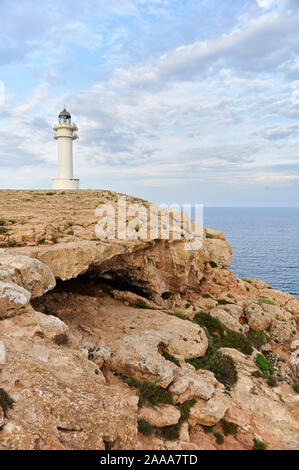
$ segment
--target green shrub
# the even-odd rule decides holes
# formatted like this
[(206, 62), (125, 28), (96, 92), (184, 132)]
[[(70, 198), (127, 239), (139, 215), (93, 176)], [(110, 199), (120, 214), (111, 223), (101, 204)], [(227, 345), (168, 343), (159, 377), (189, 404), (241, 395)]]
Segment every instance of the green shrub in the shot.
[(196, 399), (191, 399), (181, 404), (180, 407), (181, 416), (180, 420), (181, 422), (186, 421), (189, 419), (190, 414), (190, 410), (196, 403)]
[(222, 421), (222, 428), (225, 436), (230, 435), (236, 435), (238, 430), (238, 425), (234, 423), (231, 423), (226, 421)]
[(203, 357), (191, 359), (187, 359), (186, 362), (194, 366), (196, 370), (203, 369), (213, 372), (217, 380), (223, 384), (229, 389), (235, 385), (238, 377), (236, 368), (233, 360), (231, 357), (223, 355), (217, 351), (215, 351), (209, 347), (206, 353)]
[(223, 335), (219, 338), (215, 339), (215, 342), (218, 347), (226, 347), (236, 349), (240, 351), (244, 354), (247, 355), (251, 355), (253, 351), (252, 345), (251, 344), (248, 338), (244, 335), (240, 333), (230, 330), (225, 330)]
[(187, 309), (191, 307), (191, 303), (186, 303), (185, 306), (186, 310)]
[(0, 227), (0, 234), (5, 234), (9, 231), (5, 228), (7, 227), (1, 226)]
[(140, 382), (138, 382), (135, 378), (129, 377), (125, 377), (124, 380), (124, 382), (128, 384), (131, 387), (138, 388), (140, 384)]
[(218, 335), (218, 337), (213, 339), (214, 345), (218, 348), (223, 347), (227, 347), (237, 349), (246, 355), (250, 355), (253, 351), (252, 346), (248, 338), (244, 335), (231, 330), (227, 329), (218, 318), (214, 317), (207, 313), (202, 312), (195, 315), (193, 322), (194, 322), (207, 329), (210, 335)]
[(138, 420), (138, 432), (139, 432), (146, 436), (150, 436), (153, 432), (154, 427), (144, 419), (142, 418)]
[(224, 299), (217, 299), (218, 305), (230, 305), (233, 303), (231, 302), (230, 302)]
[(219, 445), (223, 444), (224, 442), (224, 438), (222, 434), (218, 432), (215, 432), (214, 435), (216, 439), (216, 443)]
[(215, 261), (210, 261), (209, 263), (212, 268), (217, 268), (218, 267), (217, 263), (213, 262)]
[(144, 382), (140, 382), (133, 378), (128, 377), (123, 379), (128, 385), (139, 389), (139, 406), (142, 406), (143, 403), (147, 401), (153, 405), (157, 405), (159, 403), (172, 404), (172, 396), (168, 391), (157, 385), (146, 381)]
[(265, 334), (261, 331), (256, 331), (251, 329), (248, 333), (247, 336), (252, 345), (257, 349), (260, 350), (261, 347), (267, 343), (267, 338)]
[(169, 361), (173, 363), (179, 367), (181, 367), (181, 366), (178, 360), (173, 356), (166, 351), (162, 351), (161, 353), (164, 358)]
[(53, 338), (53, 342), (57, 345), (59, 346), (66, 345), (68, 342), (68, 337), (67, 335), (62, 333), (63, 334), (58, 334)]
[(256, 378), (261, 378), (262, 376), (262, 374), (260, 370), (257, 370), (253, 372), (252, 373), (251, 375)]
[(176, 311), (174, 312), (170, 312), (169, 314), (176, 317), (181, 319), (184, 320), (191, 320), (188, 317), (181, 312), (180, 311)]
[(147, 305), (147, 304), (142, 301), (138, 301), (138, 302), (136, 306), (137, 308), (142, 309), (151, 309), (151, 307)]
[(220, 320), (218, 318), (214, 317), (207, 313), (203, 312), (202, 312), (195, 315), (193, 321), (202, 327), (206, 328), (211, 335), (217, 334), (221, 336), (224, 334), (224, 327)]
[(266, 450), (268, 446), (267, 445), (267, 444), (261, 441), (260, 440), (255, 438), (253, 441), (254, 445), (253, 443), (253, 450)]
[(293, 390), (297, 393), (299, 393), (299, 382), (295, 382), (292, 386)]
[(165, 439), (170, 440), (175, 440), (179, 439), (179, 434), (180, 426), (179, 424), (175, 424), (177, 425), (168, 426), (161, 429), (161, 434)]
[(278, 385), (278, 381), (275, 375), (270, 375), (267, 380), (267, 384), (271, 387), (276, 387)]
[(0, 388), (0, 407), (2, 408), (5, 418), (7, 415), (7, 411), (13, 407), (14, 401), (9, 395), (3, 388)]
[(253, 282), (249, 279), (243, 279), (243, 281), (251, 284)]
[(274, 371), (272, 366), (269, 361), (266, 360), (263, 355), (259, 353), (256, 357), (256, 363), (262, 373), (271, 375)]
[(266, 304), (275, 305), (275, 302), (273, 300), (262, 298), (258, 299), (258, 301), (259, 305)]
[(203, 294), (202, 297), (206, 299), (212, 299), (212, 296), (209, 294)]

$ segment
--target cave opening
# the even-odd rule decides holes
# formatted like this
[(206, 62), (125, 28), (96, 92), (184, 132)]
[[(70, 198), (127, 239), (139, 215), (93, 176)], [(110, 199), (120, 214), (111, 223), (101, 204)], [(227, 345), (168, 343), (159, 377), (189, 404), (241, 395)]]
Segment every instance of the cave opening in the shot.
[(150, 298), (149, 292), (142, 287), (132, 283), (128, 277), (122, 277), (111, 271), (107, 272), (103, 275), (102, 275), (94, 270), (88, 270), (87, 272), (69, 280), (63, 281), (59, 279), (56, 280), (56, 287), (51, 292), (52, 294), (64, 292), (94, 297), (100, 297), (103, 293), (108, 293), (112, 290), (128, 291), (148, 299)]

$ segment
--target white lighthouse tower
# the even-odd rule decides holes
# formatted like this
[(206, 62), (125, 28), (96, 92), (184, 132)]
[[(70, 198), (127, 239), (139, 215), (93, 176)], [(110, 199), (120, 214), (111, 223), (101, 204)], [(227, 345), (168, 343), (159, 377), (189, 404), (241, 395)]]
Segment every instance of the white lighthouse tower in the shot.
[(53, 179), (53, 189), (60, 190), (60, 189), (69, 190), (75, 190), (79, 189), (79, 179), (73, 179), (73, 140), (79, 139), (76, 132), (78, 129), (76, 125), (71, 122), (71, 116), (65, 107), (59, 115), (59, 124), (52, 129), (57, 133), (53, 136), (58, 142), (58, 178)]

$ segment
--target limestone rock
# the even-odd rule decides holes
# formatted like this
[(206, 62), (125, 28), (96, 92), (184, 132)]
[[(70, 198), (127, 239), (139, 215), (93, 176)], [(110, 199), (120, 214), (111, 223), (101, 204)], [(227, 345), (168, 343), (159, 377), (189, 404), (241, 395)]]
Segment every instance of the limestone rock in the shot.
[(188, 400), (195, 398), (200, 398), (207, 400), (211, 398), (214, 392), (217, 381), (212, 373), (208, 371), (201, 370), (196, 372), (187, 368), (180, 368), (175, 371), (175, 377), (172, 383), (169, 388), (169, 390), (172, 394), (174, 403), (182, 403)]
[(228, 242), (220, 239), (204, 239), (204, 247), (207, 251), (209, 255), (210, 261), (211, 261), (217, 264), (217, 266), (224, 266), (229, 267), (231, 264), (232, 249)]
[(256, 330), (260, 331), (264, 330), (271, 325), (272, 317), (269, 313), (264, 311), (262, 307), (255, 302), (250, 301), (246, 301), (243, 305), (247, 321), (250, 328)]
[(207, 401), (202, 400), (198, 400), (196, 404), (191, 408), (190, 413), (190, 424), (200, 424), (208, 426), (213, 426), (221, 420), (224, 416), (230, 405), (229, 399), (222, 392), (216, 391), (212, 398)]
[[(78, 375), (80, 368), (76, 363), (77, 357), (70, 349), (68, 361), (63, 361), (65, 352), (60, 347), (61, 369), (58, 365), (58, 355), (55, 364), (50, 364), (45, 355), (29, 354), (30, 350), (29, 343), (27, 348), (23, 340), (1, 336), (7, 350), (7, 363), (2, 367), (1, 382), (9, 394), (14, 397), (15, 404), (12, 409), (8, 411), (8, 418), (0, 434), (0, 447), (8, 450), (25, 449), (29, 450), (40, 449), (83, 449), (105, 449), (106, 444), (113, 449), (133, 449), (136, 445), (136, 418), (128, 404), (127, 400), (116, 391), (103, 385), (101, 378), (95, 374), (82, 369)], [(75, 366), (74, 380), (70, 380), (71, 369)], [(48, 355), (52, 354), (52, 348), (48, 347)]]
[(39, 261), (26, 256), (19, 255), (17, 256), (9, 254), (5, 251), (0, 251), (0, 280), (4, 282), (12, 282), (16, 284), (30, 292), (32, 298), (38, 297), (55, 287), (55, 279), (52, 273), (48, 267)]
[(214, 308), (209, 311), (210, 315), (217, 318), (229, 329), (237, 332), (240, 333), (246, 334), (247, 333), (249, 329), (248, 325), (242, 324), (233, 316), (227, 311), (221, 308), (217, 307)]
[(5, 423), (5, 418), (3, 410), (1, 406), (0, 407), (0, 430)]
[(273, 301), (279, 306), (285, 306), (288, 302), (293, 300), (294, 298), (289, 294), (279, 291), (275, 289), (267, 288), (266, 288), (259, 290), (260, 299), (261, 298), (263, 298), (268, 299)]
[(297, 317), (299, 317), (299, 299), (295, 298), (293, 298), (286, 303), (285, 308), (287, 310)]
[(237, 368), (238, 369), (242, 369), (242, 371), (245, 371), (250, 374), (255, 371), (256, 371), (257, 367), (252, 357), (249, 358), (241, 352), (235, 349), (231, 348), (220, 348), (219, 350), (223, 355), (230, 356), (233, 360)]
[(224, 418), (224, 420), (230, 423), (233, 423), (241, 427), (247, 426), (248, 422), (248, 418), (244, 411), (242, 405), (238, 402), (231, 405), (226, 412)]
[(204, 227), (204, 232), (207, 238), (218, 239), (220, 239), (226, 241), (225, 234), (221, 231), (216, 230), (214, 229)]
[(140, 409), (138, 417), (144, 419), (153, 426), (158, 427), (162, 427), (169, 426), (177, 424), (180, 418), (180, 412), (174, 405), (167, 405), (151, 406), (144, 406)]
[(17, 285), (12, 283), (0, 281), (0, 318), (6, 318), (17, 315), (21, 314), (29, 303), (31, 295), (28, 291)]
[(143, 305), (151, 309), (159, 308), (157, 306), (157, 305), (145, 298), (132, 292), (126, 291), (113, 290), (110, 292), (116, 300), (119, 300), (124, 302), (128, 305), (133, 306), (139, 307), (137, 306)]

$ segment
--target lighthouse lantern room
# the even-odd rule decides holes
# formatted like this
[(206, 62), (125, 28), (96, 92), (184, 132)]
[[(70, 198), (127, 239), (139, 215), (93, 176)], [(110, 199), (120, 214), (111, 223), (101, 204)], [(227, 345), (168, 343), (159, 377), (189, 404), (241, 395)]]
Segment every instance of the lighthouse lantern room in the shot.
[(59, 115), (59, 124), (52, 129), (57, 133), (54, 136), (58, 143), (58, 178), (53, 179), (53, 189), (60, 190), (60, 189), (67, 190), (75, 190), (79, 189), (79, 179), (73, 179), (73, 141), (79, 138), (77, 134), (78, 129), (76, 125), (72, 122), (70, 113), (64, 108)]

